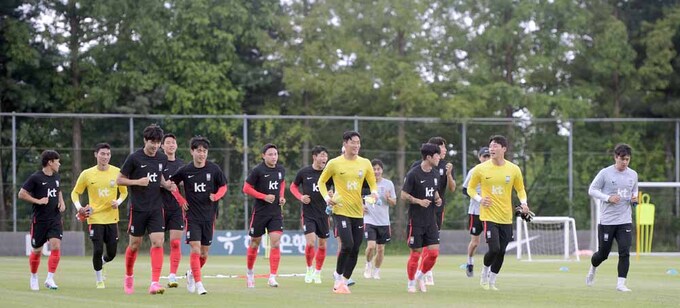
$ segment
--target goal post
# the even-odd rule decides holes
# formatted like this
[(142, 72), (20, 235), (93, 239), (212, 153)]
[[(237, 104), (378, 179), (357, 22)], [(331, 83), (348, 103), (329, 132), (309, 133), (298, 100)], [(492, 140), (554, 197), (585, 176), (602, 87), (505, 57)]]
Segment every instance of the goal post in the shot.
[(529, 261), (534, 261), (535, 257), (540, 256), (541, 260), (565, 261), (572, 260), (580, 261), (578, 241), (576, 230), (575, 220), (571, 217), (553, 216), (536, 216), (529, 223), (518, 217), (516, 225), (517, 258)]

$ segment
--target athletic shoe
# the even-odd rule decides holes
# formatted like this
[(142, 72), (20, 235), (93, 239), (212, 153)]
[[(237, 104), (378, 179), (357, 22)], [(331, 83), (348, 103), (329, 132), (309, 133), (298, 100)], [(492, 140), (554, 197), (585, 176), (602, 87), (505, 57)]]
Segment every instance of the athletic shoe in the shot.
[(415, 280), (409, 280), (407, 284), (407, 292), (410, 293), (416, 293), (416, 284)]
[(199, 295), (203, 295), (207, 294), (207, 292), (202, 283), (203, 282), (196, 282), (196, 291)]
[(631, 292), (633, 291), (624, 285), (618, 285), (616, 289), (617, 291), (626, 292)]
[(333, 292), (337, 294), (351, 294), (351, 292), (346, 284), (340, 283), (334, 288)]
[(158, 282), (152, 282), (149, 288), (149, 294), (153, 295), (158, 294), (162, 294), (166, 291), (165, 290)]
[(134, 292), (134, 277), (132, 276), (125, 276), (124, 281), (124, 289), (126, 294), (133, 294)]
[(364, 278), (368, 279), (372, 278), (372, 269), (369, 263), (366, 263), (365, 265), (365, 269), (363, 274)]
[(246, 277), (247, 287), (248, 288), (255, 288), (255, 280), (254, 273), (247, 273)]
[(590, 287), (592, 287), (594, 284), (595, 272), (590, 272), (590, 270), (586, 277), (586, 285)]
[(278, 287), (279, 285), (275, 278), (276, 277), (270, 276), (268, 280), (268, 285), (271, 287)]
[(191, 270), (188, 270), (186, 273), (187, 284), (186, 286), (189, 293), (194, 293), (196, 290), (196, 284)]
[(427, 292), (426, 281), (425, 277), (427, 277), (425, 274), (424, 276), (420, 278), (421, 279), (416, 278), (416, 283), (420, 292), (426, 293)]
[(176, 288), (178, 287), (178, 283), (175, 275), (170, 275), (168, 278), (168, 282), (167, 284), (168, 288)]
[(39, 289), (39, 279), (37, 274), (33, 275), (34, 274), (31, 274), (30, 281), (30, 289), (34, 291), (38, 291)]
[(96, 284), (96, 288), (99, 289), (105, 289), (105, 285), (104, 281), (97, 281)]
[(433, 273), (431, 270), (424, 275), (425, 284), (430, 286), (434, 285)]
[(308, 268), (305, 275), (305, 280), (304, 278), (305, 283), (312, 283), (314, 274), (314, 270), (312, 268)]
[(53, 279), (47, 279), (44, 283), (44, 285), (47, 289), (56, 290), (58, 289), (58, 287), (54, 281)]
[(474, 265), (472, 264), (467, 264), (466, 269), (466, 273), (467, 277), (472, 278), (473, 276), (473, 271)]
[(355, 285), (356, 282), (350, 278), (350, 280), (349, 278), (346, 282), (346, 285), (349, 287)]
[(319, 284), (323, 283), (321, 281), (321, 273), (319, 272), (315, 272), (313, 276), (313, 280), (315, 284)]

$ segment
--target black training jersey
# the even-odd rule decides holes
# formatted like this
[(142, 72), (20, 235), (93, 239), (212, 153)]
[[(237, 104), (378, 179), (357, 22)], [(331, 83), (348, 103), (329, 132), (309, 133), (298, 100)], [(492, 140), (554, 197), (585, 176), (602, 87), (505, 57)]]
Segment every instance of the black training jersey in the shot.
[[(318, 184), (318, 180), (323, 170), (316, 170), (311, 166), (307, 166), (298, 171), (293, 183), (297, 185), (301, 194), (310, 196), (311, 200), (310, 204), (302, 204), (302, 216), (310, 218), (327, 218), (328, 216), (325, 211), (326, 209), (326, 203), (319, 191)], [(328, 190), (332, 184), (332, 179), (325, 183)]]
[(402, 190), (417, 199), (427, 199), (431, 201), (430, 207), (425, 208), (417, 204), (410, 204), (408, 212), (410, 222), (412, 226), (428, 226), (431, 224), (436, 224), (435, 212), (437, 207), (435, 203), (435, 193), (438, 189), (440, 182), (438, 174), (434, 167), (431, 172), (424, 172), (421, 167), (411, 169), (407, 174)]
[(167, 156), (159, 151), (154, 157), (147, 156), (141, 148), (135, 152), (129, 155), (126, 159), (120, 170), (121, 174), (132, 180), (139, 179), (145, 177), (149, 177), (149, 183), (147, 187), (135, 185), (129, 186), (130, 202), (131, 208), (135, 211), (150, 211), (164, 207), (161, 193), (161, 189), (163, 189), (160, 185), (162, 173), (167, 164)]
[(215, 164), (211, 162), (207, 162), (203, 168), (198, 168), (191, 162), (178, 170), (171, 178), (172, 181), (178, 184), (183, 181), (184, 190), (188, 204), (188, 209), (186, 213), (187, 220), (191, 221), (212, 222), (215, 218), (217, 214), (217, 208), (218, 202), (214, 202), (210, 200), (210, 194), (216, 193), (219, 188), (227, 184), (226, 178), (221, 169)]
[[(171, 180), (171, 178), (181, 167), (185, 165), (182, 159), (177, 158), (176, 160), (172, 161), (168, 160), (167, 164), (164, 168), (162, 173), (166, 180)], [(165, 211), (174, 211), (179, 209), (179, 205), (174, 197), (173, 197), (171, 192), (165, 189), (161, 189), (161, 192)], [(179, 185), (179, 182), (176, 183)]]
[(246, 182), (250, 184), (255, 190), (266, 195), (271, 194), (275, 196), (275, 200), (272, 204), (260, 199), (255, 199), (253, 214), (262, 215), (281, 216), (280, 196), (282, 183), (285, 179), (285, 170), (282, 165), (278, 164), (273, 168), (268, 167), (264, 162), (262, 162), (254, 168), (247, 178)]
[(35, 222), (58, 220), (62, 219), (59, 209), (60, 175), (56, 173), (50, 176), (48, 176), (40, 170), (31, 175), (25, 182), (22, 187), (25, 190), (33, 197), (37, 199), (48, 197), (48, 202), (46, 205), (34, 204), (32, 205), (33, 212), (32, 217)]

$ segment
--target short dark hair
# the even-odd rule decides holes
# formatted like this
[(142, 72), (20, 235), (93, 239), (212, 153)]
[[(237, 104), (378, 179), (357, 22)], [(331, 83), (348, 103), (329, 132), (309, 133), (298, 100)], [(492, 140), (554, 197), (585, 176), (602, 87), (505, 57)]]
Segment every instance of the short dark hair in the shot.
[(614, 151), (615, 156), (620, 157), (631, 156), (632, 154), (632, 149), (630, 146), (630, 145), (624, 143), (620, 143), (615, 146)]
[(507, 148), (508, 146), (508, 142), (506, 138), (504, 136), (500, 135), (494, 135), (490, 137), (489, 142), (489, 143), (494, 142), (502, 146)]
[(46, 150), (41, 153), (41, 159), (42, 167), (46, 167), (50, 161), (60, 159), (60, 157), (59, 153), (53, 150)]
[(440, 149), (437, 145), (430, 143), (424, 143), (423, 145), (422, 143), (420, 150), (423, 161), (428, 156), (432, 156), (440, 153)]
[(266, 143), (262, 148), (262, 149), (261, 153), (264, 154), (266, 153), (268, 149), (273, 148), (277, 150), (278, 152), (278, 149), (276, 145), (271, 143)]
[(379, 159), (374, 159), (371, 161), (371, 165), (373, 166), (377, 165), (380, 166), (381, 169), (384, 169), (384, 165), (382, 161)]
[(318, 145), (311, 149), (313, 150), (311, 151), (313, 156), (316, 155), (321, 154), (319, 153), (326, 152), (328, 155), (328, 151), (324, 146)]
[(98, 153), (101, 149), (111, 149), (110, 145), (107, 143), (99, 143), (95, 145), (94, 149), (94, 153)]
[(358, 132), (354, 131), (347, 131), (343, 133), (343, 141), (345, 142), (350, 140), (354, 137), (356, 136), (357, 137), (360, 139), (361, 139), (361, 135)]
[(151, 124), (144, 129), (143, 133), (143, 137), (145, 141), (147, 140), (157, 142), (155, 141), (159, 142), (163, 139), (164, 133), (160, 126), (159, 126), (155, 124)]
[(164, 143), (167, 138), (172, 138), (176, 140), (177, 140), (176, 136), (174, 134), (170, 133), (166, 133), (163, 137), (161, 141), (161, 143)]
[(445, 139), (441, 137), (437, 136), (435, 137), (431, 137), (428, 141), (428, 143), (434, 144), (439, 146), (443, 145), (446, 146), (446, 144), (447, 144)]
[(206, 137), (200, 136), (196, 136), (190, 139), (190, 149), (193, 150), (197, 149), (198, 147), (202, 147), (209, 150), (210, 142)]

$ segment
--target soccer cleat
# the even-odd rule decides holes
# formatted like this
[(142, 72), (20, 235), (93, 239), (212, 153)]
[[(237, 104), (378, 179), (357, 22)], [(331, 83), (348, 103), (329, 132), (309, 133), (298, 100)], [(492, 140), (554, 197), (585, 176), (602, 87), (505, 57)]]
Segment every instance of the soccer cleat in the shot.
[(434, 284), (433, 273), (431, 270), (424, 275), (424, 280), (426, 285), (433, 286)]
[(407, 284), (407, 292), (410, 293), (416, 293), (416, 284), (415, 280), (409, 280)]
[(595, 272), (589, 272), (586, 277), (586, 285), (590, 287), (594, 286)]
[(178, 287), (178, 283), (175, 275), (170, 275), (168, 278), (168, 282), (167, 284), (168, 288), (176, 288)]
[(134, 277), (132, 276), (125, 276), (124, 281), (124, 290), (126, 294), (133, 294), (134, 292)]
[(32, 274), (30, 278), (30, 289), (33, 291), (38, 291), (39, 289), (39, 279), (36, 273), (35, 275)]
[(254, 273), (247, 273), (246, 277), (247, 287), (248, 288), (255, 288), (255, 282)]
[(56, 290), (58, 289), (58, 287), (54, 281), (53, 279), (47, 279), (44, 283), (44, 285), (47, 289)]
[(624, 285), (618, 285), (616, 289), (617, 291), (626, 292), (631, 292), (633, 291)]
[(313, 280), (315, 284), (320, 284), (322, 283), (321, 278), (321, 273), (319, 272), (315, 272), (313, 276)]
[(474, 265), (472, 264), (467, 264), (466, 269), (466, 273), (467, 277), (472, 278), (473, 276), (473, 271)]
[(279, 285), (275, 278), (276, 277), (270, 276), (268, 280), (268, 285), (271, 287), (278, 287)]
[(352, 286), (356, 284), (356, 282), (350, 278), (350, 280), (349, 278), (346, 282), (346, 286), (348, 286), (348, 287)]
[(312, 268), (308, 268), (305, 275), (305, 280), (304, 278), (305, 283), (312, 283), (314, 274), (314, 270)]
[(364, 272), (363, 274), (364, 278), (369, 279), (373, 278), (372, 277), (372, 269), (370, 264), (368, 263), (366, 263)]
[(207, 292), (202, 283), (203, 282), (197, 282), (196, 285), (196, 291), (199, 295), (203, 295), (207, 294)]
[(149, 294), (154, 295), (159, 294), (163, 294), (165, 291), (165, 289), (157, 282), (152, 282), (149, 288)]
[(186, 286), (189, 293), (194, 293), (196, 290), (196, 285), (193, 274), (191, 270), (190, 270), (186, 272), (187, 285)]
[(99, 289), (105, 289), (105, 285), (104, 281), (97, 281), (96, 284), (96, 288)]

